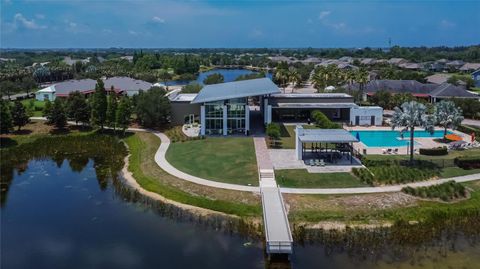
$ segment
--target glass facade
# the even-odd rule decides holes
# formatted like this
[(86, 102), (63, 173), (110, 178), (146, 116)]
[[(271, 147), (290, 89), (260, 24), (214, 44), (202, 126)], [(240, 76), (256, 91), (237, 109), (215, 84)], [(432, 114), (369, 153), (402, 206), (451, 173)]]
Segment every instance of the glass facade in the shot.
[(223, 135), (223, 114), (224, 108), (226, 105), (226, 111), (227, 127), (226, 125), (227, 134), (244, 134), (246, 125), (246, 112), (247, 98), (238, 98), (236, 99), (232, 99), (219, 102), (215, 102), (205, 103), (205, 134), (210, 135)]

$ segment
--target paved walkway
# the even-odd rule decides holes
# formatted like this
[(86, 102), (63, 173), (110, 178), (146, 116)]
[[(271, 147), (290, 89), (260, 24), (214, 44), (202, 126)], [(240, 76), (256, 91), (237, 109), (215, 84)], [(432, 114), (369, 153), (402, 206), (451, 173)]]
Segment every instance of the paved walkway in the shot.
[(266, 251), (268, 254), (277, 253), (281, 253), (292, 254), (292, 243), (293, 241), (290, 228), (286, 210), (280, 190), (275, 180), (273, 165), (270, 158), (265, 139), (264, 137), (254, 137), (254, 143), (259, 175), (260, 187), (262, 199), (262, 204), (264, 225), (266, 240)]
[(179, 170), (170, 164), (166, 159), (166, 153), (170, 144), (170, 140), (165, 134), (157, 132), (152, 133), (161, 139), (161, 144), (155, 155), (155, 161), (160, 167), (168, 173), (178, 178), (202, 185), (218, 188), (233, 190), (241, 191), (258, 192), (260, 191), (259, 187), (247, 186), (219, 182), (201, 178), (185, 173)]
[[(416, 187), (436, 185), (453, 180), (457, 182), (464, 182), (480, 180), (480, 173), (471, 175), (440, 179), (407, 184), (378, 187), (339, 188), (324, 188), (316, 189), (294, 188), (280, 188), (281, 193), (302, 194), (355, 194), (374, 193), (397, 192), (406, 186)], [(159, 167), (175, 177), (198, 184), (212, 187), (239, 191), (260, 192), (260, 187), (246, 186), (234, 184), (223, 183), (197, 177), (187, 174), (174, 167), (166, 160), (165, 155), (170, 144), (169, 138), (164, 134), (151, 130), (139, 128), (128, 128), (129, 131), (148, 132), (152, 133), (161, 139), (161, 144), (155, 155), (155, 160)], [(265, 149), (260, 151), (263, 152), (260, 156), (268, 156), (268, 150), (265, 143)], [(47, 120), (43, 117), (31, 117), (32, 120)], [(268, 161), (261, 161), (263, 166), (268, 169)], [(263, 139), (265, 138), (257, 137), (253, 139)], [(272, 167), (270, 159), (270, 167)]]
[(469, 125), (473, 126), (480, 127), (480, 120), (464, 119), (462, 122), (462, 124)]
[(406, 184), (388, 186), (376, 187), (367, 187), (345, 188), (318, 189), (294, 188), (281, 188), (281, 193), (302, 194), (357, 194), (376, 193), (399, 192), (402, 188), (407, 186), (414, 187), (422, 187), (436, 185), (444, 183), (449, 181), (464, 182), (472, 181), (476, 180), (480, 180), (480, 173), (477, 174), (448, 178), (418, 182)]

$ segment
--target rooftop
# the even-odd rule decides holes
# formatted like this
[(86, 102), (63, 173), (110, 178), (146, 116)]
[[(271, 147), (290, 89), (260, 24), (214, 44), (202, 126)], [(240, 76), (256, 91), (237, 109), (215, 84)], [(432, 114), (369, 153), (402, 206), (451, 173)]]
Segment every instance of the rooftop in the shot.
[(279, 89), (270, 79), (266, 78), (259, 78), (250, 80), (238, 81), (209, 85), (205, 86), (193, 100), (191, 103), (200, 103), (224, 100), (253, 96), (256, 96), (269, 94), (280, 93)]
[(299, 137), (300, 141), (304, 143), (312, 142), (335, 143), (342, 143), (359, 142), (359, 140), (349, 132), (343, 129), (305, 129), (301, 128), (303, 129), (302, 133)]
[(310, 94), (304, 93), (279, 93), (277, 94), (273, 94), (272, 97), (277, 98), (350, 98), (353, 97), (345, 93), (308, 93)]

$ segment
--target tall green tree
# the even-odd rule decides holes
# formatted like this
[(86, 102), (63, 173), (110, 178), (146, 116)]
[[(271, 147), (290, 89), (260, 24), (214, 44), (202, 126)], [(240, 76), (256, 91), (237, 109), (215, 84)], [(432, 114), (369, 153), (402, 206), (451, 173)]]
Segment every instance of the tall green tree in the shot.
[(15, 101), (14, 105), (11, 111), (11, 115), (13, 122), (14, 126), (17, 126), (19, 131), (23, 126), (24, 126), (30, 122), (29, 116), (27, 115), (26, 110), (22, 103), (19, 100)]
[(67, 124), (67, 117), (64, 103), (60, 98), (56, 98), (52, 105), (51, 112), (48, 121), (52, 123), (55, 127), (59, 129), (63, 129)]
[(52, 122), (48, 122), (48, 120), (52, 111), (52, 102), (48, 99), (46, 99), (45, 102), (44, 107), (42, 113), (43, 117), (46, 117), (47, 119), (47, 123), (51, 123)]
[(117, 102), (117, 97), (115, 92), (113, 91), (111, 91), (108, 97), (107, 106), (106, 119), (106, 123), (109, 127), (113, 127), (114, 131), (116, 130), (116, 122)]
[(19, 88), (16, 83), (13, 82), (8, 80), (6, 80), (1, 82), (0, 83), (0, 92), (2, 96), (7, 96), (8, 98), (8, 100), (10, 100), (10, 96), (18, 92), (19, 90)]
[(401, 108), (395, 107), (391, 122), (393, 130), (397, 127), (404, 127), (404, 131), (410, 131), (410, 163), (413, 163), (414, 145), (414, 135), (415, 127), (423, 127), (427, 132), (433, 133), (434, 129), (434, 124), (435, 120), (432, 116), (427, 114), (427, 110), (426, 106), (422, 104), (415, 101), (411, 101), (402, 104)]
[(130, 123), (132, 111), (131, 103), (129, 98), (127, 97), (129, 96), (123, 96), (120, 100), (117, 111), (116, 112), (116, 119), (115, 117), (116, 126), (122, 129), (123, 134), (125, 134), (126, 129)]
[(444, 128), (444, 135), (447, 135), (447, 129), (449, 128), (456, 129), (460, 125), (464, 118), (462, 115), (462, 110), (455, 105), (452, 101), (442, 101), (435, 104), (434, 109), (434, 116), (435, 114), (437, 124), (438, 124)]
[(91, 106), (91, 120), (92, 124), (102, 127), (101, 128), (102, 131), (106, 122), (107, 114), (107, 96), (104, 84), (102, 80), (98, 79), (95, 87), (95, 91), (92, 97)]
[(214, 84), (222, 83), (224, 82), (224, 78), (222, 74), (218, 73), (214, 73), (212, 74), (207, 76), (203, 81), (203, 83), (207, 85)]
[(192, 82), (182, 87), (181, 92), (184, 93), (198, 93), (202, 89), (202, 85), (196, 82)]
[(77, 91), (70, 93), (68, 99), (67, 98), (66, 110), (68, 118), (75, 121), (76, 123), (80, 122), (83, 124), (88, 123), (90, 118), (90, 108), (86, 100), (85, 96), (81, 93)]
[(13, 126), (12, 118), (9, 101), (4, 100), (0, 100), (0, 133), (4, 134), (5, 133), (9, 133)]
[(166, 92), (163, 88), (157, 87), (152, 87), (151, 89), (145, 92), (140, 92), (136, 99), (136, 106), (135, 110), (139, 121), (143, 126), (148, 127), (160, 127), (169, 122), (171, 109), (170, 102), (166, 96), (165, 97)]

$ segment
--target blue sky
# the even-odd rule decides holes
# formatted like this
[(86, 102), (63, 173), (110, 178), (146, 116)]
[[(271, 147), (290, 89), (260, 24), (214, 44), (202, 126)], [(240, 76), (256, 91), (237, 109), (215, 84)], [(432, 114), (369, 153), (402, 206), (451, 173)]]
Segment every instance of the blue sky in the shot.
[(460, 1), (427, 0), (421, 1), (401, 1), (387, 0), (363, 1), (359, 0), (340, 1), (211, 1), (94, 0), (0, 0), (1, 6), (1, 47), (40, 48), (117, 47), (178, 47), (182, 48), (199, 47), (386, 47), (390, 37), (393, 45), (410, 46), (429, 46), (444, 45), (448, 46), (480, 44), (480, 0)]

